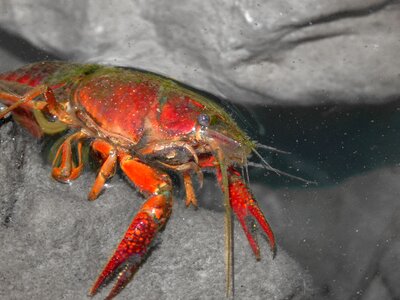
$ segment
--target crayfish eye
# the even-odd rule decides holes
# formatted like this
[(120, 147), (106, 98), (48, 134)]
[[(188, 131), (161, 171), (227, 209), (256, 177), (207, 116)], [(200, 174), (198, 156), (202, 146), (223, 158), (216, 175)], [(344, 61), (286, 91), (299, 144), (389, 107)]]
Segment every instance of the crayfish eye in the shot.
[(209, 126), (210, 122), (210, 118), (209, 115), (205, 114), (204, 114), (203, 113), (198, 116), (198, 123), (202, 126)]

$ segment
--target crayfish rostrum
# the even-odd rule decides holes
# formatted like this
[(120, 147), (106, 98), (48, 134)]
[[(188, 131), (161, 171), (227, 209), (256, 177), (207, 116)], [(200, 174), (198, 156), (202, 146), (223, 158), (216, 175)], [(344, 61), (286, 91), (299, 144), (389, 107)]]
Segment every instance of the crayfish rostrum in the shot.
[(88, 196), (89, 200), (96, 200), (108, 179), (115, 175), (117, 164), (126, 176), (146, 198), (116, 249), (88, 293), (93, 296), (114, 273), (119, 272), (116, 282), (107, 299), (113, 298), (128, 283), (148, 251), (157, 233), (166, 223), (171, 214), (173, 204), (172, 195), (172, 184), (168, 172), (176, 172), (182, 176), (186, 194), (186, 205), (198, 206), (191, 176), (196, 176), (201, 184), (204, 169), (215, 170), (216, 176), (224, 194), (225, 216), (227, 292), (231, 290), (231, 210), (236, 215), (245, 233), (256, 258), (260, 257), (259, 247), (253, 235), (254, 223), (248, 221), (256, 220), (266, 235), (274, 254), (276, 247), (273, 232), (238, 170), (247, 166), (247, 159), (252, 153), (259, 155), (256, 150), (257, 144), (248, 138), (227, 113), (213, 101), (170, 79), (149, 72), (91, 64), (73, 64), (62, 62), (39, 62), (0, 75), (0, 101), (7, 107), (0, 111), (0, 119), (11, 113), (14, 119), (36, 137), (65, 132), (65, 137), (57, 150), (52, 163), (52, 177), (58, 181), (67, 182), (77, 179), (83, 170), (82, 149), (84, 143), (88, 144), (103, 160)]

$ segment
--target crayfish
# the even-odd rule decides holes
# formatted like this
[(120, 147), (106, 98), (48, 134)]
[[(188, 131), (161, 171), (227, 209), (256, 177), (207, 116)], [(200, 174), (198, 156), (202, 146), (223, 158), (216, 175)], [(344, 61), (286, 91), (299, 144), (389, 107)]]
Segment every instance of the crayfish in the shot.
[(173, 204), (172, 193), (172, 182), (168, 173), (175, 172), (182, 177), (186, 193), (186, 205), (197, 205), (193, 180), (193, 176), (197, 177), (200, 186), (203, 180), (203, 170), (214, 170), (224, 196), (225, 216), (225, 258), (227, 295), (232, 294), (232, 262), (231, 211), (235, 214), (242, 227), (256, 258), (260, 259), (260, 249), (252, 233), (256, 226), (255, 220), (266, 235), (272, 252), (276, 251), (274, 234), (239, 170), (247, 166), (247, 159), (252, 153), (260, 157), (264, 164), (277, 172), (265, 162), (255, 149), (260, 146), (245, 134), (222, 107), (210, 99), (171, 79), (145, 71), (91, 64), (74, 64), (62, 62), (39, 62), (0, 75), (0, 101), (6, 106), (0, 113), (0, 120), (10, 113), (14, 119), (37, 138), (65, 132), (65, 137), (57, 150), (52, 163), (52, 177), (58, 181), (68, 183), (78, 178), (83, 170), (82, 147), (87, 144), (101, 159), (101, 165), (88, 196), (89, 201), (98, 198), (105, 184), (115, 173), (118, 165), (127, 178), (146, 198), (111, 257), (89, 291), (89, 295), (93, 295), (118, 272), (117, 280), (106, 299), (111, 299), (121, 291), (133, 276), (151, 247), (157, 234), (165, 225), (171, 214)]

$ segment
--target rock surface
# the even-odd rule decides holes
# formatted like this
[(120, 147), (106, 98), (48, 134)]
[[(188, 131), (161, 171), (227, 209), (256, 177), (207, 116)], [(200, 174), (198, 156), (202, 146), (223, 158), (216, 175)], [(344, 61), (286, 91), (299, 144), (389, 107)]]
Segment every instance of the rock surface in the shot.
[(397, 99), (400, 94), (400, 42), (398, 34), (400, 23), (400, 1), (380, 0), (346, 0), (331, 2), (312, 1), (271, 1), (265, 2), (252, 0), (203, 2), (194, 0), (186, 1), (118, 1), (118, 5), (109, 1), (59, 2), (48, 0), (29, 1), (25, 0), (14, 0), (0, 2), (0, 26), (25, 38), (38, 47), (68, 59), (100, 62), (141, 68), (161, 73), (235, 102), (267, 104), (313, 104), (337, 102), (344, 103), (380, 103)]
[(333, 187), (301, 189), (282, 189), (268, 190), (265, 186), (252, 187), (273, 224), (280, 243), (312, 275), (316, 286), (315, 299), (399, 299), (400, 290), (397, 284), (400, 280), (399, 272), (393, 270), (400, 262), (400, 223), (398, 217), (400, 213), (400, 167), (384, 167), (362, 175), (352, 177)]

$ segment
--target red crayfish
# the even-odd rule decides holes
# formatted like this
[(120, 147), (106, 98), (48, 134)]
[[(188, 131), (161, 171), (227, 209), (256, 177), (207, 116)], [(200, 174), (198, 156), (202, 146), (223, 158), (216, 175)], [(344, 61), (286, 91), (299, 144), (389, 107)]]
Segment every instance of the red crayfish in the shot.
[(66, 136), (56, 153), (52, 168), (52, 175), (57, 181), (68, 182), (77, 179), (83, 170), (82, 149), (83, 143), (87, 143), (102, 159), (102, 163), (88, 196), (89, 200), (96, 200), (107, 180), (115, 174), (118, 164), (126, 176), (147, 199), (137, 213), (124, 236), (90, 290), (89, 295), (94, 295), (114, 273), (119, 272), (116, 282), (107, 299), (113, 298), (128, 283), (148, 251), (157, 233), (166, 223), (171, 214), (173, 204), (172, 195), (172, 184), (167, 171), (174, 171), (182, 176), (186, 194), (186, 205), (198, 206), (191, 176), (196, 175), (201, 185), (204, 169), (215, 170), (217, 179), (224, 194), (226, 239), (225, 243), (227, 292), (231, 289), (231, 210), (236, 215), (246, 235), (252, 250), (258, 260), (260, 256), (258, 244), (252, 234), (255, 224), (249, 225), (249, 219), (255, 219), (266, 235), (273, 253), (276, 249), (273, 232), (238, 170), (247, 166), (247, 159), (252, 152), (259, 156), (256, 150), (257, 144), (248, 138), (227, 113), (213, 101), (170, 79), (149, 72), (90, 64), (73, 64), (61, 62), (39, 62), (0, 75), (0, 102), (7, 106), (0, 113), (0, 119), (11, 113), (14, 119), (36, 137), (51, 134), (66, 132)]

